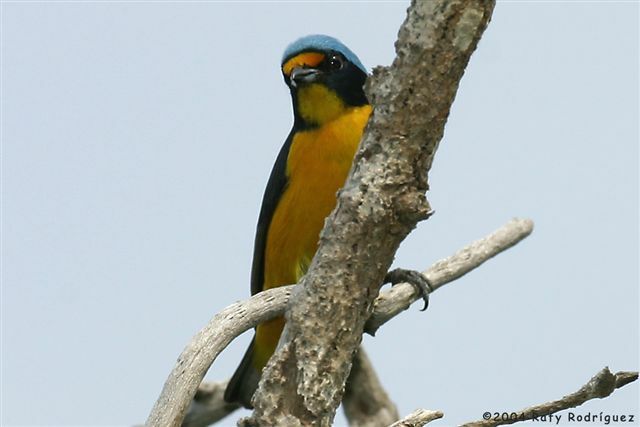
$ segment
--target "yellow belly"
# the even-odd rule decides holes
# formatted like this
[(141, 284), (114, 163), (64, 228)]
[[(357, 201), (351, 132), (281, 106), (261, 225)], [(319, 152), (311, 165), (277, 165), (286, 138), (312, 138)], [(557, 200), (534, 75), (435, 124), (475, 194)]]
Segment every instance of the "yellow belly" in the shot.
[[(371, 111), (370, 105), (350, 109), (336, 119), (318, 128), (297, 133), (292, 142), (287, 163), (287, 186), (280, 199), (271, 220), (266, 240), (263, 289), (296, 283), (305, 273), (317, 249), (319, 235), (323, 227), (325, 219), (335, 207), (337, 191), (342, 187), (349, 171), (363, 131)], [(258, 326), (256, 333), (255, 352), (255, 366), (262, 369), (276, 348), (284, 323), (284, 318), (278, 318)]]

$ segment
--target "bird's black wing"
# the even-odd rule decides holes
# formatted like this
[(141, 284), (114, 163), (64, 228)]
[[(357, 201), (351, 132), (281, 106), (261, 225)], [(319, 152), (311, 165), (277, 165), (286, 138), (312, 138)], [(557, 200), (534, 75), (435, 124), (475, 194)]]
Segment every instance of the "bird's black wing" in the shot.
[(287, 184), (286, 167), (289, 151), (293, 140), (294, 130), (292, 130), (286, 140), (277, 157), (269, 178), (263, 197), (262, 204), (256, 231), (251, 277), (251, 294), (254, 295), (263, 290), (265, 254), (266, 243), (268, 231), (273, 215)]

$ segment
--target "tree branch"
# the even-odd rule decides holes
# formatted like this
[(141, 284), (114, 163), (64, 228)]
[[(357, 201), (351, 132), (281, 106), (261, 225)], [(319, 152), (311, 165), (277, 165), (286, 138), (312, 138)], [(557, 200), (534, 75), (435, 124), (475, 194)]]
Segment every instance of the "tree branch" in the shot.
[(560, 411), (579, 406), (589, 400), (608, 397), (617, 389), (625, 385), (638, 379), (638, 372), (618, 372), (614, 376), (606, 366), (593, 377), (583, 386), (579, 390), (560, 399), (526, 408), (520, 411), (512, 413), (506, 420), (499, 417), (472, 422), (464, 424), (462, 427), (491, 427), (546, 417), (545, 420), (548, 420), (550, 415)]
[[(147, 421), (147, 425), (160, 426), (180, 426), (197, 389), (202, 397), (197, 406), (193, 405), (184, 424), (194, 427), (212, 424), (227, 415), (218, 409), (223, 406), (222, 395), (210, 391), (217, 389), (223, 390), (227, 383), (204, 384), (198, 388), (206, 372), (215, 359), (234, 338), (260, 323), (283, 314), (294, 285), (262, 291), (247, 300), (233, 304), (214, 316), (204, 328), (195, 335), (179, 357), (176, 365), (166, 381), (161, 394)], [(489, 235), (468, 245), (454, 254), (433, 264), (424, 274), (436, 290), (469, 272), (501, 252), (513, 246), (532, 233), (533, 223), (530, 219), (513, 219)], [(412, 284), (400, 283), (381, 293), (376, 300), (374, 311), (366, 325), (366, 330), (372, 334), (383, 324), (406, 309), (409, 305), (420, 298)], [(206, 398), (210, 394), (220, 399)], [(188, 375), (185, 369), (191, 367)], [(191, 413), (197, 410), (198, 414)]]
[(409, 8), (396, 43), (397, 56), (390, 68), (376, 68), (370, 80), (369, 97), (374, 109), (349, 176), (339, 195), (336, 208), (329, 217), (321, 234), (319, 247), (307, 273), (293, 293), (286, 312), (286, 324), (277, 350), (263, 370), (261, 381), (253, 400), (254, 412), (245, 425), (330, 425), (340, 402), (353, 357), (360, 343), (365, 322), (371, 314), (378, 290), (400, 243), (419, 221), (428, 215), (430, 207), (426, 200), (427, 176), (463, 72), (492, 14), (494, 2), (483, 0), (414, 1)]

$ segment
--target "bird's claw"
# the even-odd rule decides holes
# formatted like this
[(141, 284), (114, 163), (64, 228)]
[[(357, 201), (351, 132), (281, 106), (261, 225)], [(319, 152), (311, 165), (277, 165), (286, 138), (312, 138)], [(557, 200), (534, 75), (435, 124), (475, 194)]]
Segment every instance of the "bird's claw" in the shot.
[(420, 311), (425, 311), (429, 304), (429, 294), (433, 291), (433, 287), (427, 278), (421, 273), (417, 271), (398, 268), (387, 273), (384, 283), (391, 283), (393, 285), (404, 282), (410, 283), (419, 291), (424, 302), (424, 306)]

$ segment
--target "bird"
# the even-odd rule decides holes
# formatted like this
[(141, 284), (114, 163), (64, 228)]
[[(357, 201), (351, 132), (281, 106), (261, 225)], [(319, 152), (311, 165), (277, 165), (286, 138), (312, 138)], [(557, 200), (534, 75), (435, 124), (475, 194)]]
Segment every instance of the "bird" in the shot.
[[(293, 126), (277, 156), (266, 186), (257, 223), (251, 272), (251, 295), (267, 289), (297, 283), (306, 272), (317, 249), (319, 238), (325, 219), (335, 207), (338, 190), (344, 185), (372, 109), (363, 89), (368, 75), (366, 68), (355, 54), (336, 38), (326, 35), (314, 34), (297, 39), (285, 49), (281, 63), (282, 74), (291, 96), (293, 111)], [(285, 322), (282, 316), (256, 326), (252, 340), (241, 362), (229, 382), (224, 395), (224, 400), (252, 409), (251, 399), (256, 390), (264, 367), (276, 348)]]

